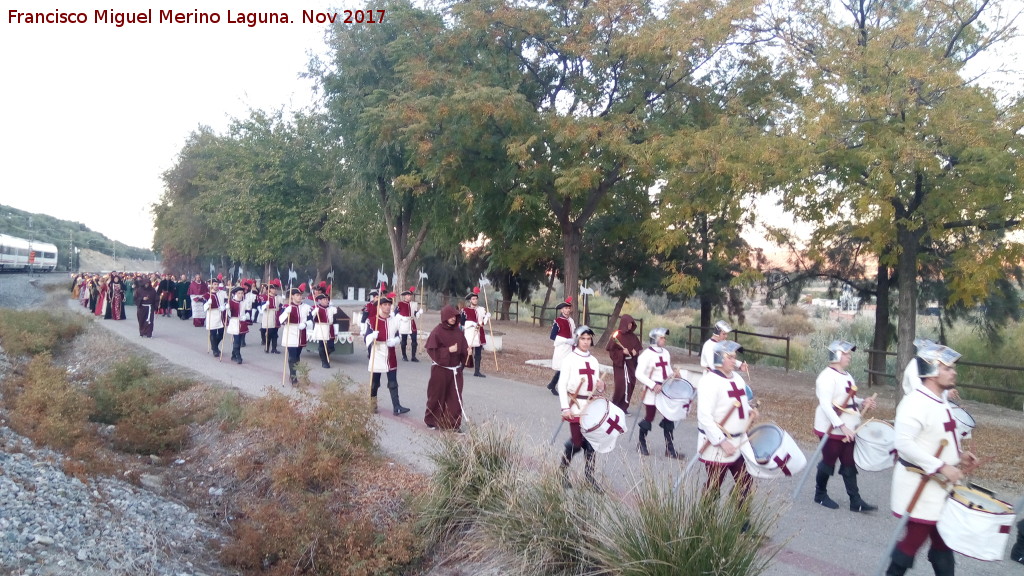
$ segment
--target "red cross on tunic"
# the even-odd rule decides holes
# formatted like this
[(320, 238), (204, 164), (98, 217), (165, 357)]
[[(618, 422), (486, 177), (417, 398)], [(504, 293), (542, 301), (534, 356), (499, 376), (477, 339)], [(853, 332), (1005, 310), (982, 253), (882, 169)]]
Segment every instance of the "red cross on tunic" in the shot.
[(746, 393), (742, 390), (737, 387), (735, 381), (729, 381), (730, 385), (732, 386), (732, 390), (727, 393), (727, 395), (735, 400), (740, 402), (738, 409), (738, 416), (740, 419), (744, 419), (745, 415), (741, 399), (745, 397)]
[(784, 475), (788, 477), (792, 476), (792, 475), (788, 468), (788, 462), (790, 461), (791, 455), (787, 453), (784, 459), (777, 456), (774, 457), (774, 461), (779, 468), (783, 471)]
[(593, 379), (592, 377), (595, 371), (589, 367), (589, 361), (586, 360), (584, 369), (579, 370), (579, 374), (587, 377), (587, 389), (588, 391), (593, 389)]
[(959, 453), (959, 438), (956, 432), (956, 421), (952, 416), (949, 410), (947, 408), (947, 415), (949, 419), (948, 421), (943, 423), (944, 431), (953, 433), (954, 442)]
[(658, 357), (659, 361), (655, 365), (656, 367), (660, 367), (662, 372), (662, 379), (663, 381), (668, 378), (668, 374), (666, 368), (668, 362), (660, 356)]
[(619, 423), (620, 418), (617, 414), (616, 416), (607, 419), (606, 423), (608, 426), (606, 433), (610, 435), (613, 430), (617, 430), (619, 434), (625, 433), (622, 427)]
[[(853, 381), (848, 381), (847, 386), (845, 390), (850, 403), (852, 408), (856, 410), (855, 390)], [(843, 406), (844, 409), (848, 407), (848, 406)]]

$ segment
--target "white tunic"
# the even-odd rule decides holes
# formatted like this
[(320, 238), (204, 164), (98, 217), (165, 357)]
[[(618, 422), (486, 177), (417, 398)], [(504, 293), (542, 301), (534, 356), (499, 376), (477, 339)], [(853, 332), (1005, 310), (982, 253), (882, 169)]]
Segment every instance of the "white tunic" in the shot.
[(297, 306), (298, 312), (297, 317), (299, 322), (291, 322), (289, 319), (293, 306), (289, 304), (283, 307), (278, 317), (281, 325), (279, 340), (283, 347), (299, 347), (302, 341), (301, 338), (302, 334), (307, 328), (307, 321), (312, 307), (304, 303)]
[[(215, 294), (219, 307), (215, 309), (212, 307), (213, 295), (204, 303), (204, 309), (206, 313), (205, 322), (206, 329), (211, 331), (224, 328), (224, 312), (228, 299), (226, 291), (222, 290), (218, 290)], [(209, 312), (213, 309), (213, 313)]]
[(912, 358), (904, 370), (902, 381), (902, 389), (905, 395), (909, 395), (918, 387), (922, 384), (922, 382), (918, 372), (918, 364), (916, 358)]
[[(955, 421), (950, 412), (950, 406), (946, 400), (936, 396), (924, 386), (920, 386), (912, 393), (904, 397), (897, 408), (895, 420), (895, 447), (901, 460), (908, 461), (930, 474), (936, 472), (945, 464), (954, 465), (960, 464), (960, 449), (955, 429)], [(922, 479), (921, 475), (907, 469), (902, 462), (897, 462), (894, 469), (891, 493), (891, 509), (897, 515), (903, 515)], [(913, 520), (933, 524), (937, 522), (947, 499), (947, 491), (935, 481), (928, 481), (910, 515)], [(942, 440), (948, 441), (946, 445), (940, 449)]]
[(285, 300), (283, 296), (276, 295), (272, 304), (269, 300), (260, 305), (261, 314), (260, 319), (260, 326), (264, 329), (278, 328), (279, 324), (278, 316), (280, 309), (283, 305)]
[[(708, 439), (711, 445), (700, 455), (700, 461), (715, 463), (732, 463), (742, 456), (738, 448), (730, 458), (719, 446), (722, 442), (729, 442), (737, 448), (745, 442), (751, 416), (751, 409), (748, 402), (747, 386), (737, 370), (728, 377), (716, 370), (705, 373), (697, 390), (698, 451)], [(733, 409), (736, 400), (740, 405)], [(731, 438), (727, 437), (725, 432), (728, 432)]]
[(319, 342), (332, 340), (331, 331), (333, 320), (338, 309), (334, 306), (326, 306), (326, 310), (328, 321), (323, 323), (316, 321), (319, 306), (314, 306), (310, 308), (314, 319), (313, 323), (313, 327), (309, 335), (309, 340)]
[(469, 347), (473, 348), (481, 346), (481, 332), (489, 321), (489, 317), (484, 308), (480, 306), (474, 307), (467, 307), (475, 312), (475, 317), (479, 322), (467, 318), (463, 326), (465, 338)]
[[(410, 315), (406, 316), (397, 312), (399, 333), (403, 335), (412, 335), (413, 319), (421, 316), (422, 312), (419, 308), (419, 304), (414, 300), (408, 303), (410, 310)], [(396, 310), (399, 306), (394, 306)]]
[[(570, 352), (573, 346), (573, 339), (570, 337), (564, 337), (556, 334), (553, 344), (554, 348), (552, 358), (552, 369), (556, 371), (560, 371), (563, 360)], [(576, 329), (575, 323), (572, 318), (559, 315), (554, 322), (559, 325), (559, 334), (563, 333), (574, 334)]]
[(563, 410), (568, 408), (572, 417), (578, 418), (592, 398), (596, 388), (596, 384), (600, 377), (598, 360), (588, 352), (583, 352), (575, 348), (563, 361), (557, 385), (560, 404)]
[(394, 352), (394, 347), (399, 336), (398, 331), (398, 322), (396, 317), (392, 315), (386, 319), (379, 317), (368, 321), (370, 330), (379, 332), (375, 341), (370, 342), (371, 349), (370, 358), (368, 362), (368, 371), (375, 373), (385, 373), (397, 369), (397, 359)]
[(670, 353), (665, 349), (652, 345), (642, 351), (638, 357), (635, 373), (636, 380), (644, 385), (643, 404), (648, 405), (655, 405), (656, 396), (653, 392), (654, 387), (672, 378), (675, 373), (671, 366)]
[[(702, 347), (700, 359), (700, 365), (707, 371), (714, 370), (714, 349), (719, 342), (717, 342), (709, 338)], [(743, 362), (737, 359), (735, 365), (735, 369), (739, 370), (743, 367)]]
[(227, 324), (225, 332), (232, 335), (237, 335), (241, 334), (241, 327), (251, 308), (252, 300), (250, 293), (239, 302), (239, 316), (235, 317), (230, 317), (230, 310), (226, 305), (225, 309), (227, 312)]
[(848, 398), (855, 384), (853, 378), (849, 373), (838, 370), (830, 366), (824, 369), (819, 375), (816, 381), (816, 394), (818, 402), (814, 419), (814, 430), (824, 435), (831, 428), (830, 437), (839, 439), (846, 438), (840, 429), (844, 424), (853, 431), (862, 421), (855, 390), (852, 397)]

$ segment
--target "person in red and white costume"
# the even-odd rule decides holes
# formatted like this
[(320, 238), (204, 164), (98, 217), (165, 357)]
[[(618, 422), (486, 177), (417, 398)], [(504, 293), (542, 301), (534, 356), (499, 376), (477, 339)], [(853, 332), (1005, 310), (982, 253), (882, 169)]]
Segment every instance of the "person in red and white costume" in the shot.
[(278, 319), (281, 325), (281, 345), (286, 348), (290, 380), (293, 385), (298, 382), (297, 371), (297, 365), (300, 359), (301, 352), (307, 344), (307, 330), (311, 324), (309, 317), (312, 308), (303, 301), (304, 297), (303, 291), (297, 288), (292, 288), (289, 293), (289, 303), (281, 309)]
[[(891, 492), (891, 509), (898, 518), (906, 514), (911, 500), (922, 484), (922, 474), (941, 474), (951, 483), (958, 483), (979, 464), (974, 453), (962, 450), (949, 403), (943, 396), (956, 387), (956, 362), (961, 356), (954, 349), (939, 345), (919, 350), (916, 357), (921, 383), (897, 405), (895, 420), (895, 446), (899, 458), (894, 468)], [(910, 514), (905, 534), (893, 550), (886, 576), (902, 576), (914, 564), (914, 557), (927, 538), (931, 543), (927, 557), (937, 575), (953, 575), (955, 568), (953, 552), (943, 540), (937, 529), (937, 523), (949, 497), (946, 487), (930, 479), (925, 484)]]
[(572, 306), (570, 300), (567, 299), (556, 306), (556, 316), (551, 329), (550, 339), (554, 341), (554, 347), (551, 364), (554, 374), (547, 387), (553, 394), (557, 395), (556, 385), (559, 379), (562, 360), (571, 352), (576, 327), (572, 316)]
[(416, 320), (422, 313), (417, 302), (414, 299), (414, 295), (415, 287), (411, 287), (401, 293), (401, 300), (397, 303), (396, 310), (398, 319), (399, 333), (401, 337), (401, 348), (403, 361), (407, 361), (410, 359), (407, 353), (407, 344), (411, 336), (411, 362), (419, 362), (416, 356), (418, 347), (418, 334)]
[(840, 506), (827, 495), (827, 482), (835, 471), (835, 463), (839, 461), (839, 474), (843, 478), (850, 501), (850, 511), (867, 512), (876, 510), (877, 506), (866, 503), (860, 496), (857, 480), (857, 469), (854, 457), (854, 449), (857, 429), (861, 423), (863, 411), (875, 408), (874, 397), (859, 401), (856, 395), (857, 387), (848, 371), (855, 345), (845, 340), (836, 340), (828, 345), (829, 365), (818, 376), (816, 382), (816, 394), (818, 402), (814, 419), (814, 432), (821, 439), (826, 433), (830, 437), (823, 446), (822, 459), (817, 468), (814, 502), (830, 509), (836, 509)]
[(462, 324), (465, 338), (469, 347), (473, 349), (474, 367), (474, 376), (484, 378), (485, 376), (481, 371), (482, 348), (486, 341), (486, 336), (484, 332), (484, 327), (489, 321), (489, 315), (484, 308), (478, 305), (479, 297), (478, 292), (479, 288), (474, 288), (473, 292), (466, 295), (467, 304), (462, 311)]
[(261, 295), (259, 307), (260, 313), (259, 317), (261, 338), (265, 353), (279, 354), (278, 348), (278, 333), (280, 325), (279, 314), (281, 307), (284, 303), (284, 297), (278, 294), (281, 285), (280, 280), (274, 279), (266, 286), (266, 295)]
[(747, 439), (746, 432), (757, 415), (757, 411), (749, 405), (746, 384), (736, 369), (736, 354), (743, 348), (734, 341), (725, 340), (717, 344), (714, 350), (712, 370), (704, 374), (697, 389), (698, 450), (708, 444), (699, 457), (709, 474), (704, 489), (718, 491), (727, 471), (734, 479), (740, 503), (746, 498), (752, 485), (751, 478), (745, 467), (739, 448)]
[(562, 362), (557, 388), (561, 410), (562, 419), (569, 422), (571, 439), (564, 444), (564, 452), (560, 461), (560, 469), (563, 475), (563, 485), (569, 489), (568, 467), (574, 455), (581, 450), (586, 452), (585, 477), (589, 486), (599, 492), (601, 491), (593, 475), (596, 462), (596, 451), (584, 437), (580, 424), (580, 417), (595, 394), (603, 394), (605, 386), (601, 379), (598, 360), (589, 352), (594, 340), (594, 332), (586, 325), (579, 327), (575, 332), (575, 346)]
[(411, 410), (401, 405), (399, 399), (397, 375), (398, 364), (395, 348), (400, 341), (398, 330), (397, 319), (392, 316), (392, 307), (395, 295), (392, 293), (379, 298), (375, 316), (367, 320), (368, 332), (365, 337), (365, 342), (370, 351), (370, 358), (368, 364), (368, 371), (372, 373), (370, 396), (374, 412), (376, 412), (377, 393), (380, 387), (382, 374), (387, 374), (387, 385), (392, 401), (394, 414), (399, 415), (407, 413)]
[(248, 332), (248, 323), (249, 311), (251, 307), (251, 302), (247, 295), (249, 290), (241, 285), (231, 289), (231, 297), (226, 306), (226, 333), (232, 335), (232, 353), (231, 360), (238, 364), (242, 364), (241, 349), (244, 335)]
[(326, 290), (315, 295), (315, 305), (311, 310), (311, 318), (313, 325), (311, 332), (311, 340), (318, 343), (317, 348), (323, 368), (330, 368), (329, 354), (334, 352), (334, 341), (337, 334), (337, 330), (334, 324), (334, 318), (337, 312), (337, 308), (330, 305), (330, 300)]
[(205, 312), (204, 316), (205, 326), (209, 334), (210, 349), (216, 359), (220, 357), (220, 345), (224, 335), (224, 311), (227, 304), (227, 294), (223, 285), (217, 280), (211, 280), (209, 289), (204, 306)]
[[(661, 392), (663, 383), (680, 374), (672, 368), (670, 354), (665, 346), (669, 330), (660, 327), (649, 331), (649, 345), (639, 355), (635, 372), (635, 380), (644, 386), (642, 393), (642, 407), (644, 414), (638, 425), (640, 430), (638, 448), (641, 455), (649, 456), (646, 438), (651, 429), (657, 411), (656, 398)], [(677, 454), (674, 447), (674, 432), (675, 422), (663, 416), (659, 425), (664, 431), (666, 447), (665, 456), (672, 458), (686, 458)]]

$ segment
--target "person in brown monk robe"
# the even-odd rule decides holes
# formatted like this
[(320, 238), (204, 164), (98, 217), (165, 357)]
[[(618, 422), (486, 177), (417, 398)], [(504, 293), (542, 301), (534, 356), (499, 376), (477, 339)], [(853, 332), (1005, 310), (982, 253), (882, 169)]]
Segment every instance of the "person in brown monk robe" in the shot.
[(427, 386), (427, 397), (424, 421), (428, 428), (459, 431), (462, 421), (464, 410), (462, 401), (463, 379), (463, 362), (468, 352), (468, 345), (459, 327), (459, 312), (450, 304), (441, 310), (441, 321), (431, 332), (426, 343), (426, 351), (432, 362), (430, 377)]

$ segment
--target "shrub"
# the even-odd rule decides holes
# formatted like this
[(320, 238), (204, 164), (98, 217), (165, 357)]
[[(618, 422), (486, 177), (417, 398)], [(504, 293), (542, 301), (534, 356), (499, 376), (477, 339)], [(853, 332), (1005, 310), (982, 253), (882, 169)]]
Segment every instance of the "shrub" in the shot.
[(68, 382), (66, 372), (53, 364), (49, 352), (41, 352), (27, 364), (24, 376), (20, 377), (8, 390), (12, 406), (10, 417), (12, 428), (36, 442), (60, 449), (69, 449), (89, 436), (88, 417), (92, 403), (88, 397)]
[(792, 337), (809, 334), (814, 331), (814, 327), (808, 318), (807, 314), (802, 308), (791, 306), (781, 311), (767, 313), (761, 316), (760, 324), (771, 328), (774, 335), (779, 336)]
[(154, 374), (144, 359), (133, 357), (117, 363), (107, 372), (89, 386), (88, 391), (94, 402), (95, 409), (91, 412), (91, 419), (96, 422), (115, 425), (114, 444), (118, 449), (130, 452), (146, 454), (180, 450), (186, 441), (190, 419), (187, 409), (172, 402), (175, 395), (194, 386), (193, 382)]
[(78, 315), (61, 315), (46, 311), (0, 309), (0, 344), (11, 358), (31, 356), (48, 352), (53, 353), (64, 343), (68, 342), (85, 330), (85, 323)]

